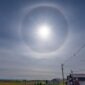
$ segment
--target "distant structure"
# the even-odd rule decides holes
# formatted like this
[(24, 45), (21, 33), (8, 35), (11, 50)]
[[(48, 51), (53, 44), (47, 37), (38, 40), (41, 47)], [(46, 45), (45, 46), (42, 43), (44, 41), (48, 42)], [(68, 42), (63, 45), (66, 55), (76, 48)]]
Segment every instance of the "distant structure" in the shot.
[(85, 74), (72, 74), (73, 78), (78, 78), (79, 81), (85, 81)]
[(46, 85), (54, 85), (59, 84), (60, 80), (61, 79), (55, 79), (57, 78), (50, 80), (46, 80)]
[(69, 74), (67, 77), (68, 84), (69, 83), (74, 83), (76, 79), (79, 81), (80, 85), (85, 85), (85, 74)]
[(60, 80), (61, 79), (52, 79), (51, 81), (53, 85), (59, 84)]

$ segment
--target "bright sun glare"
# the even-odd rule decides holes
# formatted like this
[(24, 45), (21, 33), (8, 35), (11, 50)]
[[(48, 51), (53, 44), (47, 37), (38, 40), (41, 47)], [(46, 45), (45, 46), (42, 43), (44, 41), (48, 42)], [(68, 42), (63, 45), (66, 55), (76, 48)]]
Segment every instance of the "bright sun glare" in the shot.
[(42, 25), (38, 27), (38, 35), (41, 39), (45, 39), (49, 38), (50, 34), (50, 27), (47, 25)]

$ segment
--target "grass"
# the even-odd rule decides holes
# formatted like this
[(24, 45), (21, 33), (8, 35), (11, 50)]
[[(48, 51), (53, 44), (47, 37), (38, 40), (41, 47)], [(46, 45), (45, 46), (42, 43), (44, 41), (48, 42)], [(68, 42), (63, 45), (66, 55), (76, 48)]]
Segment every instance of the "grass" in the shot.
[(2, 81), (4, 82), (0, 82), (0, 85), (34, 85), (34, 83), (32, 82), (28, 83), (22, 82), (6, 82)]
[(24, 84), (23, 84), (15, 82), (0, 82), (0, 85), (26, 85)]
[[(31, 81), (33, 82), (31, 82), (19, 81), (20, 82), (14, 81), (7, 81), (9, 82), (5, 81), (1, 81), (0, 84), (1, 85), (39, 85), (34, 83), (36, 82)], [(59, 85), (63, 85), (61, 81)], [(45, 84), (40, 84), (43, 85), (47, 85)], [(54, 84), (57, 85), (59, 84)], [(53, 83), (52, 85), (54, 85)]]

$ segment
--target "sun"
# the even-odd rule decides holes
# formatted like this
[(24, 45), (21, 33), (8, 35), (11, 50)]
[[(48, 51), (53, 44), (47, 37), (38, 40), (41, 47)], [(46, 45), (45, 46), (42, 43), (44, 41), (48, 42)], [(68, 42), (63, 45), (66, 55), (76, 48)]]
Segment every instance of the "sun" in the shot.
[(44, 39), (44, 40), (49, 38), (51, 33), (49, 25), (44, 25), (46, 24), (38, 26), (38, 33), (37, 31), (38, 36), (40, 39)]

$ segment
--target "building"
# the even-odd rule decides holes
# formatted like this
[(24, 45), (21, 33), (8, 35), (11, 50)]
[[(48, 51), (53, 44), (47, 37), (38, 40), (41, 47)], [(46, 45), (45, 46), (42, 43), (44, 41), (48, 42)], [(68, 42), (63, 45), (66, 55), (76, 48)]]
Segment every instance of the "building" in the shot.
[(59, 84), (60, 80), (61, 79), (53, 79), (51, 80), (46, 80), (46, 85), (55, 85)]
[(85, 74), (71, 74), (67, 76), (67, 79), (68, 81), (73, 83), (77, 78), (80, 84), (81, 85), (85, 85)]

